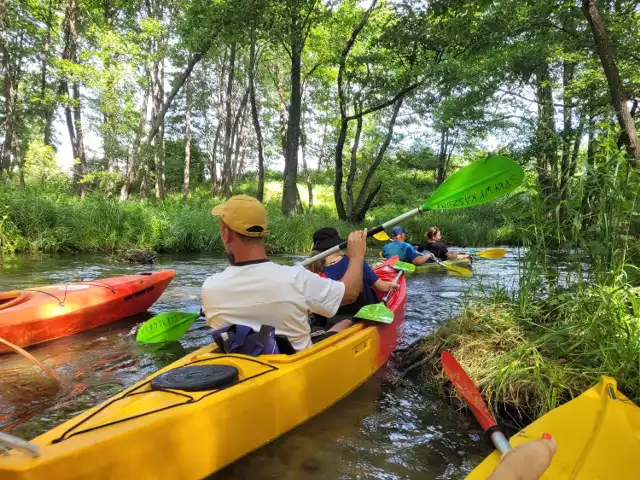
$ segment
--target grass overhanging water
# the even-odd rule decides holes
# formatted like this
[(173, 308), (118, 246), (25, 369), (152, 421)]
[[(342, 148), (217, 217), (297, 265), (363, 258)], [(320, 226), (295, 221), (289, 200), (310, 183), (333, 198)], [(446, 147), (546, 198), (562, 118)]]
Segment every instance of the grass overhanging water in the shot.
[[(517, 288), (513, 291), (498, 286), (468, 301), (462, 314), (446, 323), (418, 346), (428, 357), (438, 358), (437, 352), (447, 349), (455, 356), (477, 384), (502, 423), (516, 427), (521, 427), (593, 386), (601, 374), (616, 378), (619, 388), (633, 401), (640, 405), (640, 269), (636, 266), (640, 256), (640, 220), (637, 206), (640, 184), (639, 173), (626, 167), (616, 155), (603, 152), (584, 172), (572, 186), (571, 195), (550, 195), (542, 190), (532, 175), (526, 193), (516, 198), (511, 215), (520, 220), (516, 226), (523, 245)], [(446, 395), (456, 395), (449, 388), (438, 361), (426, 363), (421, 376)]]

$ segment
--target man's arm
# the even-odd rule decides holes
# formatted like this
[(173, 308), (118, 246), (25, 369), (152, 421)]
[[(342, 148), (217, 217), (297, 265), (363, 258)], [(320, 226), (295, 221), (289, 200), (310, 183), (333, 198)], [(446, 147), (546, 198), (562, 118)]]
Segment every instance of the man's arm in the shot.
[(410, 261), (415, 265), (421, 265), (427, 262), (433, 255), (429, 252), (421, 254), (418, 253), (413, 246), (409, 246), (406, 250), (405, 254), (408, 260)]
[(340, 281), (345, 284), (345, 292), (341, 304), (342, 305), (350, 304), (356, 301), (363, 288), (363, 267), (366, 248), (366, 237), (367, 229), (363, 231), (355, 231), (350, 233), (348, 237), (347, 251), (349, 256), (349, 265), (345, 274)]

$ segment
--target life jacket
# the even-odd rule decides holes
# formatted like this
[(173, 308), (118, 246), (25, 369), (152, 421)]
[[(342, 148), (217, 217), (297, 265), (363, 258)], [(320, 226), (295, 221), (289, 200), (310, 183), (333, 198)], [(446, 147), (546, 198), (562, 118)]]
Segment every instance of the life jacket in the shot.
[(214, 340), (222, 352), (227, 353), (237, 353), (252, 356), (257, 356), (263, 354), (279, 354), (280, 352), (277, 345), (274, 327), (267, 325), (262, 325), (259, 332), (256, 332), (250, 327), (242, 325), (234, 325), (215, 330), (212, 334)]

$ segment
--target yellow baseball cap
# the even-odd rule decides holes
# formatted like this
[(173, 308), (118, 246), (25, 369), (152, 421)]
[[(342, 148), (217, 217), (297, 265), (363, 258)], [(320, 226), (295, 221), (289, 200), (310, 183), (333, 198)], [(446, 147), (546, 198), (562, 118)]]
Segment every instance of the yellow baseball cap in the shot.
[(262, 204), (255, 198), (245, 195), (237, 195), (231, 197), (223, 204), (217, 206), (212, 209), (212, 215), (221, 218), (228, 227), (239, 234), (251, 237), (263, 237), (268, 235), (266, 210)]

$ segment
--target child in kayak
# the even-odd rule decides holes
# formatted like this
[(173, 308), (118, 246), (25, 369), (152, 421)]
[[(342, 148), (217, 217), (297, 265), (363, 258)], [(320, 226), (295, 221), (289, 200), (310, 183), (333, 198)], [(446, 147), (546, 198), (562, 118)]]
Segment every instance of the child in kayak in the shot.
[[(338, 315), (353, 315), (361, 308), (366, 305), (379, 302), (373, 290), (385, 293), (398, 286), (398, 282), (391, 282), (380, 280), (371, 267), (364, 260), (363, 265), (363, 289), (355, 302), (347, 305), (342, 305), (338, 311)], [(309, 270), (331, 279), (338, 281), (344, 276), (349, 265), (350, 260), (348, 256), (343, 256), (341, 252), (335, 252), (324, 259), (320, 260), (309, 266)], [(343, 242), (335, 228), (327, 227), (317, 230), (313, 235), (313, 247), (314, 251), (312, 255), (325, 251)]]
[(410, 262), (416, 265), (421, 265), (431, 260), (432, 254), (430, 253), (423, 254), (418, 252), (413, 246), (405, 241), (407, 232), (405, 228), (401, 226), (396, 226), (392, 228), (391, 240), (393, 240), (385, 245), (382, 250), (382, 255), (386, 260), (397, 255), (402, 262)]
[(441, 261), (459, 259), (470, 259), (470, 255), (457, 252), (450, 252), (444, 244), (440, 242), (441, 238), (441, 230), (437, 227), (431, 227), (425, 234), (424, 239), (425, 241), (417, 246), (417, 250), (422, 252), (426, 251), (432, 254)]

